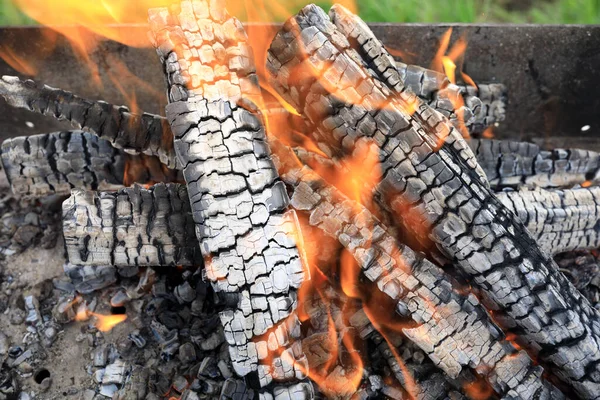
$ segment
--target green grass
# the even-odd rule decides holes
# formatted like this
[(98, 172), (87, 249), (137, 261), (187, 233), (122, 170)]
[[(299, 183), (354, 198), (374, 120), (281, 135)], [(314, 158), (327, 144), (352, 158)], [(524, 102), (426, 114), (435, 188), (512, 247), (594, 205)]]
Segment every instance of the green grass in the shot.
[(30, 25), (36, 23), (23, 13), (9, 0), (0, 0), (0, 25)]
[(492, 4), (492, 0), (462, 0), (458, 1), (442, 0), (429, 0), (425, 1), (419, 0), (386, 0), (362, 1), (358, 0), (359, 15), (368, 22), (421, 22), (425, 23), (442, 22), (472, 22), (479, 21), (486, 18)]
[[(447, 22), (459, 22), (470, 23), (474, 22), (507, 23), (575, 24), (600, 24), (600, 0), (355, 0), (362, 18), (369, 22), (419, 22), (424, 23)], [(0, 25), (28, 25), (36, 23), (25, 15), (9, 0), (0, 0)], [(520, 5), (533, 3), (524, 10), (510, 10), (509, 3)], [(291, 0), (268, 0), (286, 3)], [(324, 1), (306, 0), (307, 3), (313, 1), (317, 3)]]
[[(420, 22), (424, 23), (451, 22), (474, 23), (472, 22), (507, 23), (567, 24), (600, 24), (600, 0), (534, 0), (532, 5), (524, 10), (509, 10), (508, 4), (510, 0), (366, 0), (357, 0), (359, 12), (363, 19), (370, 22)], [(516, 5), (520, 2), (526, 3), (526, 0), (512, 0)]]

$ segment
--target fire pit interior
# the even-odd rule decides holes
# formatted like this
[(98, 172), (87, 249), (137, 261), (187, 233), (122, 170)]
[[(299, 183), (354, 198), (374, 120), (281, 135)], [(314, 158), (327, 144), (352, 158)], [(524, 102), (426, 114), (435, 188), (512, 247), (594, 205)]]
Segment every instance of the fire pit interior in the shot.
[(2, 188), (0, 238), (0, 399), (297, 399), (598, 398), (600, 394), (600, 254), (600, 152), (597, 85), (600, 80), (600, 27), (368, 25), (347, 8), (336, 4), (328, 11), (309, 4), (281, 25), (242, 24), (228, 12), (224, 0), (184, 0), (148, 11), (148, 26), (116, 27), (131, 38), (149, 37), (137, 48), (86, 33), (78, 43), (47, 28), (0, 29), (4, 60), (0, 67)]

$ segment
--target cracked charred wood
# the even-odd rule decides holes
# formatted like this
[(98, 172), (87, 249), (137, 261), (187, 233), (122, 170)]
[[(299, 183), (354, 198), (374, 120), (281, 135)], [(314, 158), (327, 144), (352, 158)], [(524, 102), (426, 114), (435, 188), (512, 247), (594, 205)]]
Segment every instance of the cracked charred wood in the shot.
[(448, 118), (465, 135), (469, 134), (464, 130), (468, 129), (474, 116), (474, 109), (480, 109), (482, 103), (471, 97), (469, 105), (465, 104), (458, 86), (452, 85), (444, 74), (417, 66), (397, 63), (391, 55), (368, 27), (365, 22), (341, 5), (334, 5), (329, 12), (332, 21), (343, 35), (347, 37), (353, 47), (367, 63), (367, 67), (371, 70), (372, 74), (394, 90), (406, 87)]
[(542, 369), (534, 365), (524, 351), (518, 351), (508, 342), (504, 340), (501, 332), (490, 319), (485, 309), (473, 294), (464, 295), (453, 289), (451, 280), (442, 270), (408, 247), (396, 242), (383, 225), (366, 209), (349, 200), (323, 181), (307, 167), (284, 174), (283, 179), (295, 188), (291, 201), (292, 206), (299, 211), (307, 213), (310, 224), (319, 228), (328, 235), (337, 239), (354, 256), (366, 277), (377, 285), (380, 290), (396, 302), (396, 310), (399, 314), (412, 320), (416, 326), (402, 329), (403, 333), (426, 353), (430, 359), (450, 377), (457, 378), (463, 369), (468, 366), (484, 376), (498, 394), (509, 397), (528, 398), (536, 394), (546, 399), (552, 388), (541, 377)]
[(132, 155), (113, 147), (109, 142), (89, 133), (81, 131), (66, 131), (7, 139), (2, 144), (2, 163), (14, 193), (27, 198), (37, 198), (54, 194), (64, 196), (70, 195), (72, 189), (93, 190), (116, 190), (133, 182), (142, 183), (170, 182), (183, 180), (177, 171), (168, 169), (155, 157), (143, 155)]
[(101, 101), (88, 100), (75, 95), (67, 91), (40, 84), (30, 80), (22, 81), (18, 77), (4, 76), (0, 80), (0, 94), (7, 102), (11, 106), (69, 121), (78, 128), (89, 131), (110, 142), (116, 147), (132, 152), (158, 156), (161, 161), (171, 168), (175, 168), (176, 164), (172, 147), (172, 134), (165, 119), (156, 115), (145, 113), (139, 115), (131, 113), (126, 106), (117, 106)]
[(71, 264), (83, 266), (96, 266), (111, 265), (119, 267), (146, 266), (202, 266), (202, 258), (194, 232), (194, 224), (185, 186), (176, 184), (157, 184), (148, 189), (136, 185), (131, 188), (123, 188), (116, 192), (89, 192), (77, 190), (63, 204), (63, 232), (68, 260)]
[(174, 147), (186, 181), (197, 235), (205, 260), (206, 274), (216, 291), (226, 292), (231, 299), (230, 307), (220, 315), (234, 368), (237, 374), (245, 377), (254, 385), (263, 387), (270, 385), (276, 398), (289, 398), (292, 389), (295, 399), (312, 397), (312, 385), (306, 381), (294, 382), (305, 378), (308, 366), (302, 351), (300, 323), (295, 311), (297, 304), (297, 290), (303, 281), (305, 273), (297, 243), (299, 237), (295, 212), (289, 209), (286, 190), (271, 160), (261, 113), (258, 108), (262, 101), (251, 50), (243, 27), (239, 21), (228, 14), (222, 1), (181, 1), (178, 7), (152, 9), (149, 13), (151, 36), (167, 75), (169, 104), (165, 110), (174, 135)]
[(481, 104), (481, 109), (473, 109), (474, 115), (474, 119), (471, 124), (471, 132), (476, 133), (483, 133), (487, 127), (493, 126), (500, 122), (504, 121), (506, 115), (507, 97), (507, 89), (505, 85), (497, 83), (490, 83), (488, 84), (478, 84), (476, 87), (467, 85), (460, 85), (460, 92), (468, 105), (469, 99), (478, 99)]
[(567, 187), (586, 182), (595, 183), (600, 180), (600, 154), (592, 151), (577, 149), (555, 149), (548, 151), (543, 150), (537, 145), (532, 143), (502, 140), (471, 139), (468, 142), (485, 172), (492, 187), (497, 190), (507, 187), (515, 188), (526, 187)]
[[(470, 86), (459, 86), (451, 83), (447, 77), (442, 73), (413, 65), (409, 65), (395, 61), (382, 44), (362, 20), (341, 5), (334, 5), (331, 9), (329, 14), (332, 21), (343, 35), (345, 35), (364, 60), (368, 60), (368, 68), (374, 71), (375, 75), (393, 89), (399, 83), (401, 88), (408, 88), (447, 118), (466, 136), (468, 133), (463, 131), (463, 127), (472, 133), (482, 132), (485, 128), (503, 120), (505, 116), (506, 89), (503, 85), (495, 84), (481, 84), (478, 88)], [(480, 93), (484, 96), (482, 100), (476, 96)]]
[(268, 64), (276, 90), (317, 127), (312, 136), (323, 147), (340, 156), (352, 152), (358, 140), (368, 138), (381, 148), (381, 181), (377, 190), (377, 202), (395, 212), (398, 224), (426, 249), (433, 245), (448, 258), (460, 272), (471, 279), (471, 284), (482, 293), (484, 301), (494, 312), (494, 318), (507, 331), (517, 333), (520, 341), (557, 377), (583, 398), (597, 398), (600, 394), (600, 315), (559, 271), (555, 263), (541, 250), (520, 221), (495, 197), (480, 176), (475, 159), (464, 155), (465, 142), (456, 141), (451, 144), (442, 142), (454, 129), (439, 118), (439, 114), (410, 93), (401, 91), (393, 93), (365, 70), (363, 61), (320, 8), (310, 5), (287, 22), (275, 38), (269, 51)]
[(597, 249), (600, 245), (600, 188), (596, 187), (565, 190), (546, 190), (542, 189), (500, 192), (496, 194), (497, 198), (521, 220), (541, 248), (550, 254), (555, 254), (574, 250)]

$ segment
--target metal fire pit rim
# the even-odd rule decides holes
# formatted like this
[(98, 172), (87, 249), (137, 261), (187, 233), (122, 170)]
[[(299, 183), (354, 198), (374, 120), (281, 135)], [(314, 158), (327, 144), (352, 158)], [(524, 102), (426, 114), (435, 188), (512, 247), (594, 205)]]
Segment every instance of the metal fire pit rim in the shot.
[[(434, 24), (412, 23), (371, 23), (370, 27), (386, 46), (407, 56), (407, 62), (428, 67), (439, 48), (439, 40), (449, 27), (454, 27), (452, 41), (467, 33), (468, 44), (463, 66), (466, 73), (477, 82), (486, 83), (501, 82), (508, 87), (509, 101), (505, 120), (497, 130), (497, 137), (541, 141), (545, 143), (579, 145), (600, 151), (600, 141), (595, 140), (600, 129), (600, 98), (590, 89), (600, 84), (600, 25), (477, 24), (445, 23)], [(151, 96), (138, 85), (130, 85), (142, 110), (161, 114), (164, 109), (164, 78), (153, 48), (146, 46), (133, 47), (107, 39), (95, 41), (90, 60), (96, 64), (103, 85), (100, 89), (89, 83), (94, 81), (90, 71), (78, 56), (69, 41), (59, 34), (50, 52), (40, 39), (52, 28), (41, 26), (22, 26), (18, 27), (0, 27), (0, 46), (6, 46), (14, 51), (15, 60), (37, 60), (33, 76), (11, 67), (6, 61), (0, 59), (0, 75), (15, 75), (24, 76), (94, 99), (102, 99), (115, 104), (126, 104), (127, 100), (120, 89), (112, 82), (109, 75), (115, 73), (112, 63), (105, 60), (116, 60), (126, 66), (134, 75), (154, 88), (158, 96)], [(4, 101), (0, 100), (0, 138), (39, 133), (68, 128), (67, 124), (50, 121), (22, 110), (6, 110)], [(119, 24), (115, 28), (136, 33), (148, 31), (146, 24)], [(254, 27), (278, 27), (282, 24), (252, 22), (247, 25)], [(583, 139), (576, 143), (568, 143), (561, 138), (578, 137)], [(99, 39), (99, 35), (91, 33), (89, 39)], [(584, 132), (580, 129), (587, 124), (590, 128)]]

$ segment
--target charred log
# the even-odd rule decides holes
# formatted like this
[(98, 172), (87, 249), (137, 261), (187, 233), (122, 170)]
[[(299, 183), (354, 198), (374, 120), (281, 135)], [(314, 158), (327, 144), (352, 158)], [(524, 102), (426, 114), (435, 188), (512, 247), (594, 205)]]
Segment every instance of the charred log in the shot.
[[(435, 109), (443, 114), (461, 131), (465, 129), (473, 133), (481, 133), (485, 128), (505, 119), (504, 111), (506, 99), (506, 89), (503, 85), (495, 84), (482, 84), (477, 87), (453, 85), (443, 73), (413, 65), (409, 65), (395, 61), (382, 44), (363, 21), (340, 5), (334, 5), (330, 11), (330, 18), (340, 32), (350, 40), (352, 45), (366, 62), (375, 76), (391, 88), (398, 89), (408, 88)], [(478, 98), (478, 94), (482, 95), (483, 99)]]
[(532, 143), (498, 140), (470, 139), (469, 144), (476, 156), (479, 163), (484, 170), (492, 187), (497, 190), (507, 187), (517, 188), (522, 187), (567, 187), (586, 182), (590, 183), (597, 182), (600, 178), (600, 154), (592, 151), (577, 149), (556, 149), (549, 151), (544, 151), (537, 145)]
[(541, 249), (551, 254), (555, 254), (574, 250), (597, 249), (600, 245), (600, 187), (565, 190), (545, 190), (541, 189), (529, 191), (511, 191), (497, 193), (497, 198), (521, 220), (537, 242)]
[(92, 190), (116, 190), (133, 182), (142, 183), (169, 182), (181, 180), (177, 171), (169, 170), (157, 158), (144, 155), (131, 155), (112, 146), (109, 142), (89, 133), (81, 131), (67, 131), (7, 139), (2, 144), (2, 163), (14, 193), (24, 197), (37, 198), (53, 194), (64, 196), (70, 194), (71, 189)]
[[(149, 16), (153, 40), (167, 73), (169, 101), (166, 111), (175, 139), (174, 147), (183, 169), (198, 237), (205, 260), (207, 277), (217, 291), (228, 293), (234, 300), (231, 307), (220, 314), (235, 371), (262, 387), (279, 382), (303, 379), (308, 367), (300, 343), (300, 324), (296, 314), (296, 292), (305, 276), (296, 242), (298, 236), (294, 212), (287, 209), (288, 199), (284, 187), (270, 158), (264, 127), (258, 106), (262, 103), (250, 47), (241, 22), (227, 14), (222, 2), (182, 1), (179, 8), (151, 10)], [(312, 396), (312, 385), (302, 382), (295, 385), (294, 394), (297, 398)], [(274, 388), (276, 398), (287, 398), (289, 389)]]
[(93, 101), (79, 97), (67, 91), (50, 87), (46, 85), (39, 85), (30, 80), (22, 81), (18, 77), (3, 76), (0, 82), (0, 94), (11, 106), (25, 109), (62, 120), (70, 121), (75, 127), (89, 131), (110, 142), (116, 147), (132, 152), (158, 156), (161, 161), (171, 168), (177, 166), (172, 149), (172, 135), (164, 118), (146, 113), (139, 115), (131, 113), (127, 107), (112, 105), (102, 101)]
[(147, 189), (138, 186), (122, 189), (117, 192), (92, 192), (74, 191), (73, 195), (63, 203), (63, 230), (67, 255), (71, 264), (83, 266), (100, 266), (111, 265), (119, 267), (148, 266), (202, 266), (202, 259), (194, 233), (194, 225), (185, 186), (159, 184)]
[[(357, 53), (318, 7), (308, 6), (285, 24), (270, 48), (269, 65), (277, 90), (318, 127), (313, 138), (339, 155), (351, 152), (360, 138), (369, 137), (381, 147), (382, 180), (378, 190), (378, 200), (394, 212), (403, 228), (427, 248), (433, 243), (484, 295), (485, 300), (494, 310), (495, 319), (508, 331), (515, 330), (521, 341), (547, 365), (552, 373), (584, 398), (595, 398), (600, 391), (600, 319), (598, 313), (559, 271), (555, 263), (542, 252), (521, 223), (489, 190), (481, 177), (474, 159), (465, 154), (466, 143), (458, 141), (440, 145), (440, 141), (451, 136), (452, 127), (446, 125), (436, 112), (407, 92), (394, 93), (370, 77)], [(293, 76), (306, 76), (300, 81), (294, 81)]]

